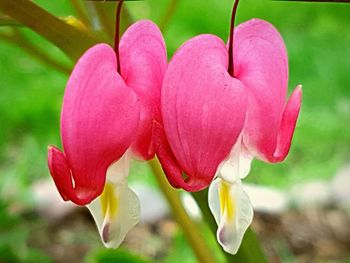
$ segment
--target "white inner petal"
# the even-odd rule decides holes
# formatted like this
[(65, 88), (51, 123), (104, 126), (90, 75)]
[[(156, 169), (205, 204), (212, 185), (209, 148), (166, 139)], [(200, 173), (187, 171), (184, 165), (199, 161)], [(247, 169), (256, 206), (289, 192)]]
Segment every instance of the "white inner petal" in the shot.
[(220, 164), (217, 171), (217, 175), (225, 181), (233, 184), (234, 183), (239, 181), (244, 178), (249, 174), (252, 160), (254, 158), (246, 151), (244, 149), (241, 138), (239, 138), (234, 146), (231, 151), (229, 157)]
[(218, 241), (225, 251), (232, 254), (236, 254), (240, 246), (245, 232), (251, 223), (253, 218), (253, 209), (248, 196), (243, 190), (240, 180), (233, 184), (228, 183), (220, 178), (214, 180), (209, 189), (209, 207), (213, 214), (218, 225), (217, 236)]
[(101, 237), (101, 239), (104, 245), (109, 248), (116, 248), (121, 244), (129, 230), (133, 228), (139, 221), (140, 215), (140, 205), (137, 196), (127, 185), (127, 178), (129, 167), (129, 162), (130, 158), (128, 156), (124, 156), (109, 169), (103, 193), (90, 204), (86, 206), (90, 211), (94, 219)]
[(107, 173), (106, 180), (115, 184), (121, 184), (125, 182), (127, 177), (128, 177), (130, 165), (131, 155), (128, 150), (118, 161), (114, 163), (108, 168)]
[(217, 177), (210, 186), (208, 200), (210, 209), (218, 225), (217, 236), (218, 241), (225, 251), (232, 254), (236, 254), (242, 241), (245, 232), (251, 223), (253, 218), (253, 209), (248, 196), (242, 188), (241, 179), (246, 177), (250, 170), (251, 163), (253, 158), (247, 153), (242, 144), (242, 140), (240, 137), (232, 150), (229, 157), (220, 164), (217, 171)]

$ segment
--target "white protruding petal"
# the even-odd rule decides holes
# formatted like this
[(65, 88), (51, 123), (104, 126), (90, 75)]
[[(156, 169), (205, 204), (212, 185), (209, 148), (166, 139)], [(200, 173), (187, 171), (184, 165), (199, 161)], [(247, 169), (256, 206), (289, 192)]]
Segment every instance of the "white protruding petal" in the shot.
[(253, 159), (253, 157), (245, 152), (241, 152), (240, 156), (239, 157), (239, 164), (240, 178), (243, 179), (249, 174), (251, 168), (251, 164)]
[(243, 148), (240, 138), (232, 149), (230, 154), (228, 158), (221, 163), (219, 167), (217, 172), (218, 176), (222, 178), (223, 180), (228, 182), (232, 184), (244, 178), (249, 174), (252, 160), (253, 160), (252, 156), (247, 153)]
[(123, 156), (118, 162), (112, 165), (108, 172), (103, 193), (91, 203), (87, 207), (93, 216), (103, 243), (107, 248), (117, 248), (121, 244), (129, 230), (133, 228), (140, 220), (140, 204), (137, 195), (127, 186), (127, 178), (129, 167), (129, 156)]
[(106, 181), (109, 181), (115, 184), (117, 184), (124, 183), (129, 174), (130, 162), (131, 157), (129, 152), (127, 151), (120, 159), (109, 167), (107, 171)]
[(245, 233), (252, 221), (253, 217), (253, 209), (248, 196), (242, 188), (240, 180), (233, 184), (226, 182), (219, 178), (217, 178), (212, 183), (209, 189), (209, 198), (208, 196), (210, 210), (213, 214), (218, 225), (217, 236), (218, 241), (225, 251), (232, 254), (236, 254), (239, 248)]

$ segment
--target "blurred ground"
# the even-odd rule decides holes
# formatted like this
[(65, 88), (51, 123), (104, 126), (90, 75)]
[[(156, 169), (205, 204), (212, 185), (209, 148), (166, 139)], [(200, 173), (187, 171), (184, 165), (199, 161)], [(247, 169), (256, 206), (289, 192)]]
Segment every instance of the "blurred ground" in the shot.
[[(299, 262), (303, 263), (322, 262), (346, 262), (350, 257), (350, 219), (349, 214), (341, 210), (330, 208), (326, 209), (311, 209), (307, 211), (294, 210), (286, 212), (280, 215), (272, 215), (256, 213), (252, 227), (257, 231), (259, 237), (272, 263), (285, 262)], [(86, 210), (80, 210), (58, 222), (44, 226), (39, 224), (32, 228), (28, 243), (30, 247), (45, 252), (55, 262), (61, 263), (82, 262), (87, 253), (91, 250), (91, 245), (100, 246), (94, 223)], [(123, 247), (142, 255), (154, 261), (163, 262), (171, 262), (167, 258), (174, 246), (176, 246), (174, 236), (180, 234), (176, 223), (170, 218), (165, 218), (155, 223), (139, 225), (131, 231), (124, 243)], [(195, 262), (193, 256), (185, 262)]]

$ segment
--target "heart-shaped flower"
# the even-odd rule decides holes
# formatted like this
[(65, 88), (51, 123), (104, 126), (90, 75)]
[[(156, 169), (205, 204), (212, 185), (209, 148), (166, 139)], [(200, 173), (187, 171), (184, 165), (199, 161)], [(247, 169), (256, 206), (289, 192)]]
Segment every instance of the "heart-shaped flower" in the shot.
[(99, 44), (89, 49), (78, 61), (69, 79), (65, 92), (61, 116), (61, 135), (64, 152), (54, 147), (49, 147), (48, 162), (51, 174), (60, 193), (64, 200), (70, 200), (79, 205), (87, 205), (97, 224), (102, 240), (107, 247), (118, 247), (127, 233), (139, 220), (140, 207), (138, 199), (134, 192), (127, 186), (127, 176), (131, 157), (146, 160), (154, 157), (153, 136), (153, 122), (160, 119), (160, 111), (159, 106), (161, 86), (167, 65), (166, 51), (163, 38), (157, 26), (149, 21), (140, 21), (131, 26), (124, 34), (116, 51), (106, 44)]
[(217, 238), (219, 242), (227, 252), (235, 254), (253, 217), (253, 209), (248, 196), (242, 188), (241, 180), (249, 173), (251, 160), (255, 157), (268, 162), (278, 162), (283, 160), (288, 153), (301, 104), (301, 88), (297, 87), (286, 104), (286, 96), (288, 85), (288, 61), (285, 45), (278, 31), (266, 21), (253, 19), (233, 29), (234, 19), (238, 1), (234, 5), (230, 39), (228, 45), (214, 35), (201, 35), (187, 41), (177, 52), (169, 64), (164, 80), (161, 99), (162, 123), (158, 123), (155, 127), (157, 154), (169, 181), (175, 187), (190, 191), (199, 191), (211, 185), (209, 192), (209, 205), (218, 225)]

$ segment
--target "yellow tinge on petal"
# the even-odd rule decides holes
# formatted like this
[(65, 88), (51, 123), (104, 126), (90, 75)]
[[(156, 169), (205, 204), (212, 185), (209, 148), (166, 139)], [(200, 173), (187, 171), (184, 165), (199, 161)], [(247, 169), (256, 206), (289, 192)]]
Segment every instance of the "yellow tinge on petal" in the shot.
[(227, 183), (228, 182), (222, 181), (220, 185), (219, 191), (220, 197), (220, 207), (222, 214), (224, 214), (226, 210), (226, 214), (229, 220), (233, 220), (235, 216), (235, 213), (236, 205), (234, 200), (230, 194), (230, 190), (231, 186)]
[(128, 187), (126, 178), (128, 173), (129, 162), (125, 156), (108, 169), (106, 181), (102, 194), (87, 206), (95, 221), (102, 241), (105, 246), (109, 248), (116, 248), (120, 246), (129, 231), (139, 222), (140, 214), (140, 205), (136, 194)]
[(101, 206), (103, 217), (106, 217), (113, 218), (117, 215), (118, 211), (118, 208), (119, 204), (117, 198), (115, 194), (115, 189), (112, 183), (106, 183), (105, 186), (104, 190), (100, 197)]

